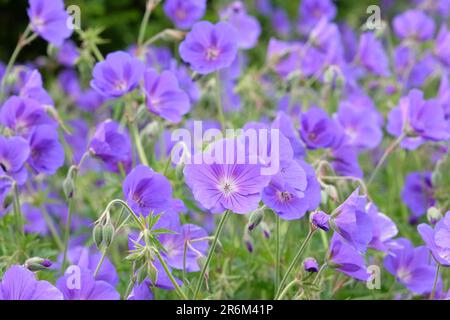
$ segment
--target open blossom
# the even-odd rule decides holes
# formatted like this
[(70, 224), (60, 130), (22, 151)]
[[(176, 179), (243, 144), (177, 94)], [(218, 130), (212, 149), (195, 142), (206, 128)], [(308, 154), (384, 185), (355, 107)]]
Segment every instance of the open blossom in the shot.
[(112, 120), (106, 120), (98, 125), (94, 135), (89, 144), (89, 149), (92, 153), (94, 155), (104, 161), (105, 163), (112, 171), (119, 172), (119, 165), (123, 165), (125, 171), (128, 171), (131, 165), (132, 157), (130, 137), (124, 128), (123, 128), (116, 122)]
[(26, 180), (27, 176), (27, 172), (25, 167), (25, 163), (30, 155), (30, 148), (28, 142), (24, 139), (20, 137), (16, 137), (6, 138), (0, 135), (0, 176), (7, 176), (15, 180), (19, 184), (23, 184)]
[(450, 266), (450, 211), (448, 211), (442, 219), (435, 225), (434, 229), (430, 226), (426, 224), (421, 224), (418, 226), (418, 230), (427, 247), (431, 252), (435, 260), (442, 265), (446, 266)]
[(386, 252), (387, 251), (392, 240), (398, 233), (398, 229), (396, 225), (390, 217), (379, 211), (375, 204), (371, 202), (367, 207), (367, 213), (372, 220), (373, 229), (372, 230), (372, 238), (367, 247)]
[(409, 209), (412, 213), (411, 222), (415, 222), (420, 217), (426, 213), (427, 209), (435, 204), (435, 200), (433, 187), (432, 182), (432, 176), (431, 172), (410, 172), (406, 177), (403, 189), (401, 195), (403, 202), (407, 205)]
[(59, 140), (58, 132), (54, 126), (46, 125), (42, 125), (34, 128), (30, 135), (29, 140), (31, 154), (28, 162), (35, 171), (39, 173), (44, 173), (50, 175), (54, 174), (64, 163), (64, 149)]
[(94, 68), (93, 73), (93, 79), (90, 84), (92, 88), (93, 88), (106, 97), (113, 98), (118, 98), (130, 92), (136, 88), (143, 75), (144, 65), (140, 60), (123, 51), (117, 51), (107, 55), (105, 60), (97, 63)]
[(446, 25), (442, 25), (438, 33), (435, 43), (435, 48), (434, 50), (435, 54), (445, 65), (450, 66), (450, 32), (447, 27)]
[(401, 146), (408, 149), (413, 149), (418, 147), (424, 140), (437, 141), (445, 140), (449, 138), (448, 127), (442, 106), (434, 99), (428, 100), (424, 100), (423, 92), (416, 89), (412, 89), (407, 96), (401, 98), (398, 106), (391, 110), (388, 117), (388, 124), (387, 129), (390, 134), (398, 137), (403, 133), (407, 133), (409, 136), (402, 141)]
[(282, 161), (279, 173), (273, 176), (268, 186), (263, 191), (262, 198), (263, 202), (283, 219), (288, 220), (299, 219), (303, 217), (307, 211), (315, 210), (321, 201), (320, 194), (320, 187), (315, 175), (314, 170), (309, 165), (302, 161), (291, 160), (289, 161)]
[(397, 281), (402, 284), (411, 291), (417, 294), (426, 294), (431, 292), (432, 290), (436, 273), (436, 267), (433, 262), (429, 258), (429, 254), (427, 248), (423, 246), (418, 247), (414, 247), (408, 239), (401, 238), (396, 240), (397, 245), (393, 247), (388, 255), (384, 258), (384, 266), (388, 272), (395, 276)]
[(329, 255), (329, 265), (336, 270), (345, 274), (357, 280), (363, 281), (367, 281), (370, 275), (367, 271), (367, 269), (364, 257), (357, 250), (338, 234), (336, 232), (331, 239)]
[(333, 20), (337, 12), (336, 7), (331, 0), (305, 0), (301, 2), (299, 9), (299, 17), (298, 21), (299, 25), (299, 30), (306, 33), (322, 19), (329, 21)]
[(6, 270), (0, 283), (0, 300), (63, 300), (63, 295), (58, 289), (48, 282), (37, 280), (35, 274), (31, 271), (22, 266), (14, 265), (7, 270)]
[(187, 29), (191, 27), (195, 22), (203, 17), (205, 13), (206, 9), (206, 4), (207, 0), (167, 0), (164, 4), (164, 11), (166, 15), (170, 18), (177, 28), (183, 29)]
[(137, 165), (127, 176), (123, 184), (123, 193), (127, 202), (136, 214), (140, 214), (146, 216), (152, 213), (158, 214), (164, 212), (172, 210), (174, 205), (172, 197), (172, 188), (167, 178), (162, 175), (143, 165)]
[[(80, 267), (76, 265), (71, 265), (66, 271), (64, 276), (57, 280), (56, 285), (63, 295), (65, 300), (120, 300), (120, 295), (111, 284), (104, 281), (95, 279), (92, 271)], [(74, 281), (74, 277), (78, 277), (78, 279)]]
[(71, 22), (71, 18), (65, 9), (63, 0), (29, 0), (28, 16), (32, 26), (33, 31), (40, 35), (45, 40), (57, 47), (61, 46), (64, 40), (70, 37), (73, 31), (69, 26)]
[[(186, 183), (191, 189), (196, 200), (213, 213), (221, 213), (228, 209), (239, 214), (248, 213), (258, 208), (262, 190), (268, 184), (270, 177), (261, 174), (262, 165), (256, 161), (251, 164), (250, 159), (257, 155), (248, 155), (246, 148), (238, 139), (221, 139), (208, 147), (211, 152), (207, 152), (197, 155), (203, 156), (203, 162), (199, 164), (192, 163), (185, 166), (184, 173)], [(227, 148), (232, 148), (232, 156), (228, 160)], [(245, 155), (245, 161), (238, 161), (238, 156)], [(220, 155), (227, 155), (226, 159)]]
[(359, 195), (359, 187), (335, 210), (335, 213), (330, 221), (336, 232), (359, 252), (365, 252), (370, 241), (372, 240), (373, 224), (372, 220), (366, 211), (366, 196)]
[(195, 23), (191, 30), (186, 36), (185, 40), (180, 44), (179, 49), (180, 56), (185, 62), (190, 64), (191, 68), (195, 71), (201, 74), (207, 74), (230, 66), (236, 57), (237, 51), (237, 47), (236, 40), (238, 36), (237, 32), (233, 26), (226, 22), (220, 22), (214, 25), (206, 21), (202, 21)]
[(0, 110), (0, 123), (8, 128), (18, 135), (27, 136), (32, 129), (36, 126), (47, 124), (47, 125), (56, 124), (45, 111), (43, 107), (35, 100), (27, 98), (22, 98), (15, 96), (11, 96), (4, 104)]
[(177, 123), (181, 121), (183, 115), (189, 111), (190, 107), (190, 103), (188, 95), (184, 91), (180, 89), (177, 79), (171, 71), (165, 71), (159, 74), (153, 69), (148, 69), (144, 75), (144, 86), (146, 97), (146, 102), (150, 111), (173, 123)]
[(333, 121), (323, 109), (317, 107), (313, 107), (301, 115), (300, 126), (300, 135), (303, 141), (309, 149), (328, 148), (338, 145), (343, 137), (343, 132), (339, 126)]
[(394, 30), (397, 36), (402, 39), (409, 38), (419, 41), (425, 41), (431, 39), (433, 36), (435, 27), (434, 22), (431, 18), (426, 15), (423, 11), (412, 9), (413, 10), (408, 10), (394, 18), (393, 23)]
[(227, 21), (234, 26), (236, 30), (239, 30), (238, 35), (238, 47), (244, 49), (249, 49), (255, 47), (258, 41), (258, 39), (261, 33), (261, 27), (259, 21), (255, 17), (248, 15), (244, 4), (240, 1), (235, 1), (229, 5), (226, 9), (221, 12), (221, 19)]
[(35, 69), (28, 69), (28, 68), (19, 72), (18, 78), (15, 84), (17, 88), (16, 93), (19, 96), (23, 98), (27, 98), (35, 100), (40, 103), (43, 108), (55, 106), (53, 100), (44, 87), (42, 77), (39, 71)]
[(356, 57), (356, 61), (366, 70), (376, 75), (385, 77), (390, 75), (388, 58), (385, 52), (380, 40), (376, 39), (375, 34), (371, 32), (364, 32), (360, 37), (359, 44)]

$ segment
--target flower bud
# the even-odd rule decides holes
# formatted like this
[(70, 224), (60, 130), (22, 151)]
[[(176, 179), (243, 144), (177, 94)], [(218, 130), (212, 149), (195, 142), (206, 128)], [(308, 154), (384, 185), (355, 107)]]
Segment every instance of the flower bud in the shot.
[(430, 207), (427, 212), (427, 220), (428, 220), (430, 224), (435, 225), (441, 218), (442, 220), (442, 214), (440, 210), (435, 207)]
[(50, 260), (41, 258), (39, 257), (32, 257), (34, 258), (27, 259), (24, 264), (24, 267), (31, 271), (39, 271), (44, 270), (48, 268), (52, 265), (52, 262)]
[(336, 187), (332, 185), (327, 185), (324, 187), (324, 191), (326, 194), (328, 196), (335, 202), (339, 201), (338, 200), (338, 193)]
[(263, 220), (265, 211), (263, 206), (263, 208), (259, 208), (251, 213), (249, 219), (249, 221), (247, 227), (249, 231), (251, 231), (259, 225)]
[(154, 263), (149, 263), (146, 265), (147, 269), (147, 274), (153, 284), (155, 284), (157, 282), (158, 278), (158, 272), (157, 268), (152, 264)]
[(138, 269), (136, 276), (136, 280), (137, 284), (141, 284), (147, 277), (147, 268), (144, 266)]
[(73, 179), (69, 174), (64, 180), (63, 183), (63, 189), (66, 199), (71, 199), (73, 196), (75, 187)]
[(107, 223), (104, 227), (103, 225), (102, 232), (103, 242), (107, 248), (108, 247), (111, 245), (111, 244), (113, 240), (115, 232), (114, 227), (111, 223)]
[(311, 222), (313, 225), (314, 226), (321, 229), (325, 231), (328, 231), (330, 228), (329, 224), (330, 216), (324, 212), (322, 211), (318, 211), (311, 214)]
[(304, 263), (304, 267), (305, 271), (313, 273), (314, 272), (318, 272), (319, 268), (317, 262), (314, 258), (310, 257), (309, 257), (305, 259), (303, 265)]
[(100, 224), (96, 224), (94, 227), (93, 232), (93, 238), (94, 242), (98, 249), (99, 248), (100, 248), (103, 241), (103, 232), (102, 227)]
[(244, 232), (244, 236), (243, 239), (247, 249), (251, 254), (253, 251), (253, 243), (251, 238), (248, 232)]

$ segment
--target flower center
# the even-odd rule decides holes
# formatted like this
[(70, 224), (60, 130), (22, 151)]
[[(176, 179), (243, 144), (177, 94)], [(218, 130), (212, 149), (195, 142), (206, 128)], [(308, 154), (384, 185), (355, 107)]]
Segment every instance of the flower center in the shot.
[(119, 80), (115, 82), (115, 86), (114, 86), (116, 90), (123, 91), (127, 89), (127, 84), (125, 80)]
[(411, 274), (410, 270), (409, 270), (405, 268), (402, 268), (397, 271), (398, 278), (402, 280), (403, 282), (408, 283), (411, 279)]
[(208, 48), (206, 51), (206, 59), (210, 61), (213, 61), (217, 59), (219, 55), (219, 50), (217, 48), (211, 47), (213, 48)]
[(184, 9), (178, 8), (175, 13), (176, 17), (180, 20), (184, 20), (186, 17), (186, 11)]
[(43, 27), (45, 23), (45, 21), (41, 18), (37, 16), (35, 18), (34, 16), (33, 22), (34, 26), (39, 30), (41, 30)]
[(234, 182), (228, 179), (226, 179), (219, 184), (219, 189), (225, 196), (229, 196), (230, 195), (236, 191), (236, 186)]
[(291, 193), (287, 191), (281, 191), (283, 192), (279, 192), (279, 197), (282, 202), (287, 202), (291, 201), (292, 197)]

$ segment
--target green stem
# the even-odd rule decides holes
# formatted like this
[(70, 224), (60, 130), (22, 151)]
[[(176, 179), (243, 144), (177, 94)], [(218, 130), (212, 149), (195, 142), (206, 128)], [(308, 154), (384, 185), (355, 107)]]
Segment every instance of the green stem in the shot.
[[(64, 272), (67, 263), (67, 259), (68, 245), (70, 236), (70, 232), (72, 217), (73, 212), (74, 208), (74, 203), (75, 188), (74, 191), (70, 199), (69, 198), (68, 213), (67, 220), (65, 225), (64, 238), (64, 244), (63, 259), (63, 263), (61, 264), (62, 272)], [(74, 174), (74, 183), (75, 185), (76, 177), (75, 179), (76, 174)]]
[(275, 232), (276, 244), (276, 268), (275, 273), (276, 271), (275, 278), (275, 292), (277, 292), (279, 288), (280, 274), (281, 255), (280, 248), (280, 228), (281, 220), (278, 214), (276, 214), (276, 228)]
[(297, 265), (300, 258), (310, 240), (311, 240), (312, 236), (316, 230), (317, 229), (310, 228), (310, 229), (307, 235), (296, 254), (288, 268), (282, 280), (276, 294), (275, 299), (276, 300), (280, 297), (281, 291), (285, 284), (289, 276), (292, 271)]
[(221, 92), (221, 86), (220, 73), (218, 72), (216, 72), (216, 101), (218, 113), (219, 120), (221, 124), (222, 131), (225, 131), (226, 127), (226, 123), (224, 114), (223, 110)]
[(205, 263), (201, 271), (201, 273), (195, 290), (194, 293), (193, 299), (196, 300), (198, 296), (200, 290), (202, 286), (206, 271), (209, 265), (213, 255), (218, 242), (218, 240), (222, 231), (226, 221), (230, 213), (230, 210), (227, 210), (222, 216), (215, 233), (214, 239), (212, 243)]
[(151, 13), (156, 6), (160, 1), (150, 0), (148, 0), (146, 5), (146, 9), (140, 27), (138, 38), (138, 46), (140, 47), (144, 41), (145, 34)]
[(19, 194), (18, 186), (16, 182), (13, 182), (13, 194), (14, 192), (13, 201), (13, 206), (16, 220), (16, 224), (18, 233), (18, 240), (20, 241), (24, 236), (24, 230), (23, 219), (21, 209)]
[(295, 279), (289, 283), (284, 289), (276, 300), (282, 300), (282, 299), (291, 287), (295, 286), (294, 285), (299, 283), (300, 282), (296, 279)]
[(166, 263), (160, 254), (158, 250), (156, 250), (156, 255), (159, 261), (163, 267), (167, 275), (174, 286), (176, 291), (180, 298), (184, 300), (188, 300), (187, 296), (185, 294), (182, 290), (173, 276), (170, 271)]
[(57, 246), (60, 251), (63, 251), (64, 249), (64, 245), (57, 231), (52, 219), (48, 214), (46, 208), (45, 210), (45, 206), (42, 207), (44, 207), (42, 211), (45, 222), (46, 220), (47, 227), (48, 227)]
[(406, 134), (402, 133), (397, 139), (390, 144), (378, 162), (368, 181), (369, 182), (365, 185), (368, 187), (376, 176), (382, 165), (383, 165), (387, 158), (396, 148), (403, 140), (406, 136)]
[(145, 153), (139, 133), (137, 125), (133, 120), (130, 124), (130, 130), (132, 134), (141, 163), (147, 166), (149, 166), (149, 162), (145, 154)]
[(104, 250), (103, 250), (101, 258), (98, 263), (95, 270), (94, 274), (94, 278), (98, 275), (98, 271), (99, 272), (102, 265), (106, 257), (107, 253), (107, 252), (109, 248), (107, 247), (108, 248), (104, 248)]
[(432, 300), (434, 299), (437, 287), (438, 279), (439, 279), (440, 267), (441, 266), (440, 263), (437, 263), (437, 266), (436, 273), (434, 281), (433, 288), (430, 295), (429, 299)]
[(28, 37), (32, 31), (31, 26), (32, 25), (28, 25), (25, 30), (23, 34), (21, 35), (17, 44), (11, 56), (4, 73), (0, 86), (0, 102), (3, 100), (4, 92), (5, 87), (8, 76), (12, 69), (22, 48), (34, 40), (37, 36), (36, 34), (33, 34), (29, 37)]

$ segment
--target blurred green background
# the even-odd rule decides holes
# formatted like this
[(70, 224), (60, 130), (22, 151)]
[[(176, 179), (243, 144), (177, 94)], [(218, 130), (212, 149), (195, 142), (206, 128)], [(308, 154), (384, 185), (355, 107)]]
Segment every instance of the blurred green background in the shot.
[[(80, 6), (81, 12), (81, 22), (83, 30), (89, 27), (104, 27), (103, 37), (110, 41), (101, 47), (101, 51), (108, 52), (125, 48), (135, 42), (145, 6), (146, 0), (65, 0), (66, 7), (73, 4)], [(14, 49), (19, 35), (25, 28), (28, 22), (26, 11), (28, 4), (28, 0), (0, 0), (0, 60), (6, 61)], [(367, 16), (366, 9), (369, 5), (374, 4), (382, 6), (382, 14), (383, 18), (389, 17), (392, 10), (386, 10), (384, 4), (389, 2), (396, 7), (408, 5), (408, 0), (395, 1), (353, 0), (341, 0), (335, 2), (338, 8), (338, 21), (346, 21), (357, 28)], [(150, 24), (147, 31), (150, 35), (172, 25), (170, 21), (165, 15), (160, 4), (152, 15)], [(20, 54), (19, 61), (30, 60), (46, 52), (46, 43), (42, 40), (38, 40)], [(285, 8), (293, 21), (296, 20), (300, 0), (273, 0), (272, 3), (276, 6)], [(205, 18), (211, 20), (218, 20), (217, 11), (233, 0), (208, 0), (208, 11)], [(262, 38), (266, 40), (273, 35), (269, 19), (259, 16), (263, 26)], [(255, 0), (243, 0), (248, 8), (253, 11)]]

